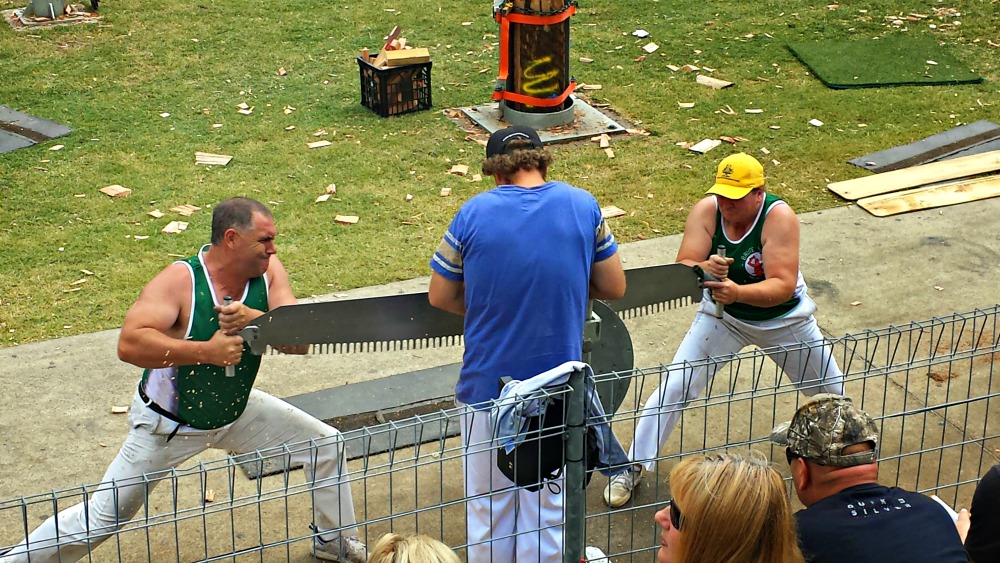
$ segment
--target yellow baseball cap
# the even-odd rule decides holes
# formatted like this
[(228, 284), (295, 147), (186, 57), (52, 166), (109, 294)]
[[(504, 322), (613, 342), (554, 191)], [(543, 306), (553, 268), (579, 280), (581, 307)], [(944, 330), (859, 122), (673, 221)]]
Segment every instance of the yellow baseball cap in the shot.
[(728, 199), (738, 200), (743, 198), (754, 189), (763, 186), (765, 183), (762, 165), (756, 158), (744, 153), (737, 153), (725, 158), (719, 163), (716, 178), (716, 183), (705, 193), (718, 195)]

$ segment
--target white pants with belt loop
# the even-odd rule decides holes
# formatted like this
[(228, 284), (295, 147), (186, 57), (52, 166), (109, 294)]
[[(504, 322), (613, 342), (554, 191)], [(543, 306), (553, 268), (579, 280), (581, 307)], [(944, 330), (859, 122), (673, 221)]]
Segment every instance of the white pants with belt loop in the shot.
[(813, 315), (816, 309), (815, 302), (804, 294), (798, 306), (783, 317), (754, 323), (745, 322), (726, 314), (720, 320), (713, 315), (715, 304), (705, 300), (673, 358), (670, 369), (663, 374), (660, 385), (647, 400), (641, 411), (628, 458), (652, 471), (657, 456), (677, 423), (685, 406), (702, 395), (717, 371), (727, 363), (723, 362), (681, 367), (684, 362), (698, 362), (707, 358), (729, 356), (752, 344), (764, 349), (783, 346), (794, 347), (808, 343), (810, 347), (799, 350), (766, 350), (768, 356), (805, 395), (810, 396), (819, 393), (843, 393), (843, 374), (832, 356), (832, 347), (826, 343)]
[(562, 560), (564, 510), (564, 479), (550, 481), (535, 493), (518, 487), (498, 469), (496, 451), (492, 443), (492, 429), (488, 411), (466, 407), (462, 417), (463, 462), (467, 521), (468, 561), (479, 563), (554, 563)]
[[(325, 541), (357, 534), (351, 489), (347, 478), (343, 439), (336, 429), (285, 402), (259, 390), (252, 390), (244, 413), (233, 423), (215, 430), (201, 430), (182, 425), (176, 435), (167, 441), (178, 424), (150, 410), (136, 393), (128, 416), (130, 430), (121, 448), (89, 501), (72, 506), (49, 518), (29, 535), (27, 539), (0, 558), (0, 563), (24, 563), (73, 562), (82, 558), (121, 528), (140, 510), (159, 480), (142, 476), (173, 468), (210, 447), (238, 453), (260, 452), (264, 457), (289, 453), (291, 465), (303, 464), (306, 482), (311, 488), (314, 523)], [(313, 441), (287, 450), (280, 446), (307, 440)]]

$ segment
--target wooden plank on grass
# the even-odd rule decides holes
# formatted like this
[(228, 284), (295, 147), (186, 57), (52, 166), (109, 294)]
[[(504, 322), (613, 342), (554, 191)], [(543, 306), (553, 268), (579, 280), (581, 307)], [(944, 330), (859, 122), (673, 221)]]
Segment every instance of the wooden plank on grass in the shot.
[(912, 143), (894, 147), (849, 160), (848, 163), (879, 173), (891, 171), (938, 160), (952, 153), (958, 152), (995, 138), (1000, 138), (1000, 125), (985, 120), (969, 123), (928, 137)]
[(946, 184), (907, 190), (861, 199), (856, 203), (877, 217), (884, 217), (912, 211), (948, 206), (1000, 196), (1000, 175), (993, 175), (969, 180), (962, 180)]
[(984, 174), (1000, 170), (1000, 150), (986, 153), (927, 164), (844, 181), (829, 183), (828, 189), (847, 200), (855, 200), (921, 186), (927, 184)]
[(225, 155), (202, 152), (195, 152), (196, 160), (196, 164), (203, 165), (220, 165), (225, 166), (231, 161), (233, 157), (229, 155)]

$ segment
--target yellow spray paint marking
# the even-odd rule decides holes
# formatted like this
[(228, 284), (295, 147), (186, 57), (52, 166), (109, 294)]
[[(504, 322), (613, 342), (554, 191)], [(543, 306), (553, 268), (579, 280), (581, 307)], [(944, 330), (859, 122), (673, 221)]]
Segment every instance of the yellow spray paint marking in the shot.
[(552, 56), (547, 56), (533, 61), (525, 67), (522, 73), (521, 91), (525, 94), (538, 97), (542, 97), (558, 93), (559, 87), (557, 79), (560, 73), (559, 68), (552, 68)]

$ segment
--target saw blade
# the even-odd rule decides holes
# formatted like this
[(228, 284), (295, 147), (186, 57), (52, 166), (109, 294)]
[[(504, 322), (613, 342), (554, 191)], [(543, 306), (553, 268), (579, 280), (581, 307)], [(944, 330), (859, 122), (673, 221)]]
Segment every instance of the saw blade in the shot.
[[(465, 318), (431, 307), (426, 292), (387, 296), (287, 305), (266, 313), (240, 332), (255, 354), (286, 345), (310, 345), (311, 353), (347, 353), (421, 349), (461, 345)], [(692, 268), (681, 264), (670, 264), (626, 270), (626, 292), (621, 300), (606, 302), (623, 320), (701, 302), (702, 295), (698, 279)]]
[(686, 306), (700, 302), (704, 296), (698, 277), (693, 268), (683, 264), (675, 263), (626, 270), (626, 292), (622, 299), (608, 302), (609, 306), (623, 319), (628, 319)]
[(269, 347), (309, 344), (312, 353), (345, 353), (419, 349), (458, 345), (464, 330), (464, 318), (430, 306), (427, 292), (379, 297), (289, 305), (277, 308), (256, 319), (253, 324), (240, 332), (255, 354), (262, 354)]

